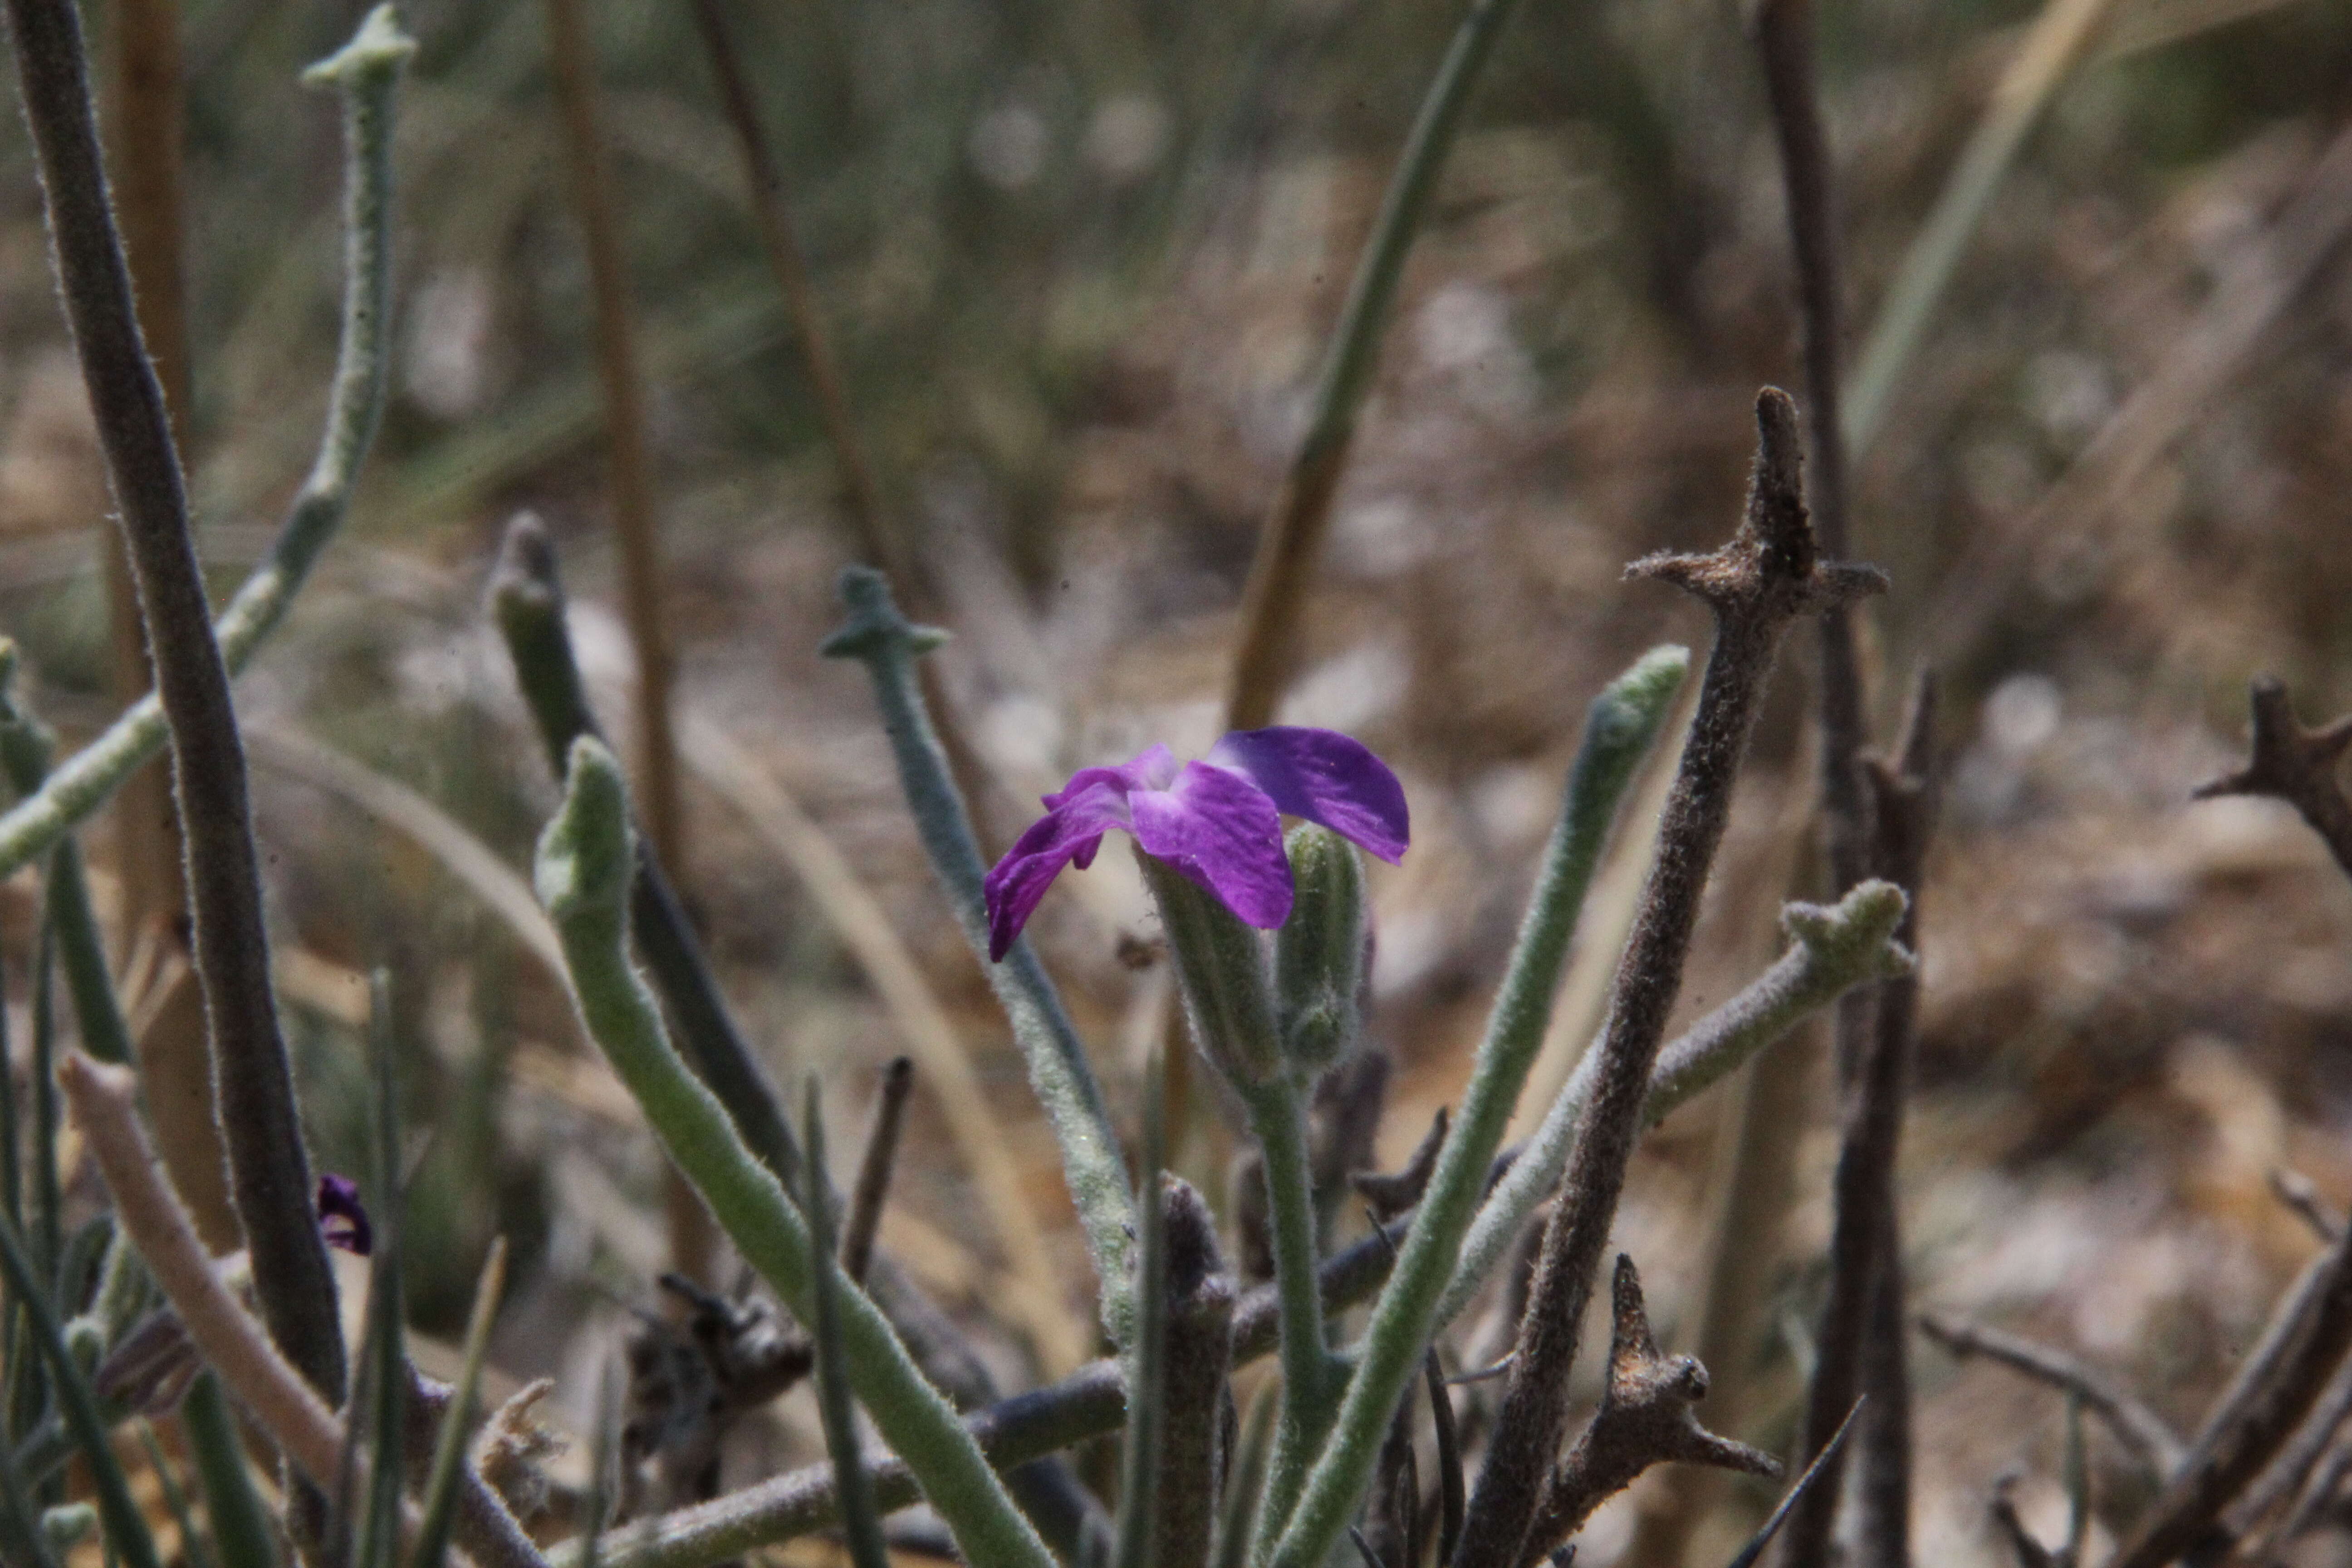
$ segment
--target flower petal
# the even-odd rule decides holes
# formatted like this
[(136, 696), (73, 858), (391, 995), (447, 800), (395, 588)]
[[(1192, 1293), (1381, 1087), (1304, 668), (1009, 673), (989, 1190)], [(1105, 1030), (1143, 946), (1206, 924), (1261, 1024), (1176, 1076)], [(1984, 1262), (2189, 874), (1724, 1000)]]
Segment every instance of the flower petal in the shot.
[(991, 961), (1002, 961), (1058, 872), (1073, 861), (1082, 869), (1091, 862), (1106, 828), (1128, 824), (1128, 793), (1114, 781), (1087, 779), (1089, 774), (1114, 774), (1118, 770), (1092, 769), (1073, 779), (1073, 787), (1045, 798), (1052, 809), (1026, 830), (985, 878), (982, 891), (989, 922)]
[(1206, 762), (1241, 774), (1263, 791), (1283, 813), (1315, 822), (1350, 839), (1382, 860), (1397, 863), (1409, 844), (1409, 814), (1402, 786), (1386, 764), (1360, 742), (1339, 731), (1307, 727), (1274, 727), (1226, 734), (1212, 750)]
[(372, 1225), (355, 1182), (337, 1173), (322, 1173), (318, 1180), (315, 1202), (322, 1239), (330, 1245), (363, 1258), (372, 1252)]
[(1238, 773), (1200, 763), (1187, 763), (1167, 790), (1139, 790), (1130, 797), (1131, 830), (1141, 847), (1216, 896), (1239, 920), (1264, 930), (1279, 927), (1289, 913), (1294, 895), (1290, 867), (1283, 850), (1279, 815), (1272, 799)]
[(1049, 809), (1059, 807), (1092, 787), (1103, 786), (1115, 789), (1123, 795), (1139, 789), (1166, 789), (1180, 771), (1172, 754), (1165, 745), (1155, 744), (1126, 763), (1116, 766), (1086, 768), (1074, 774), (1061, 791), (1041, 797)]

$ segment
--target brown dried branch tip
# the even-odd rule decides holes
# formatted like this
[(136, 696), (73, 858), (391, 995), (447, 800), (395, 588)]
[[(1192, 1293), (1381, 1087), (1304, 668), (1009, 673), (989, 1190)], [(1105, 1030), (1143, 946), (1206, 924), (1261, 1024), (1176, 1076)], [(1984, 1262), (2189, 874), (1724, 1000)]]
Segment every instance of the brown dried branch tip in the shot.
[(1630, 564), (1625, 574), (1672, 582), (1706, 601), (1721, 618), (1738, 614), (1778, 621), (1820, 613), (1886, 589), (1886, 578), (1875, 567), (1820, 560), (1802, 482), (1802, 444), (1796, 405), (1785, 392), (1769, 386), (1759, 393), (1755, 408), (1759, 436), (1745, 517), (1732, 541), (1706, 554), (1656, 553)]
[(1435, 1113), (1430, 1129), (1401, 1170), (1392, 1174), (1360, 1171), (1349, 1176), (1351, 1185), (1381, 1223), (1392, 1219), (1416, 1206), (1426, 1188), (1445, 1140), (1449, 1123), (1449, 1110), (1442, 1106)]
[(2336, 766), (2352, 742), (2352, 715), (2314, 731), (2297, 722), (2284, 684), (2270, 677), (2253, 681), (2251, 689), (2252, 731), (2248, 766), (2204, 785), (2194, 793), (2199, 800), (2234, 795), (2264, 795), (2293, 805), (2326, 843), (2347, 875), (2352, 875), (2352, 809), (2336, 780)]
[(1996, 1479), (1989, 1502), (1989, 1511), (1995, 1527), (2008, 1546), (2020, 1568), (2068, 1568), (2070, 1554), (2051, 1550), (2030, 1532), (2017, 1510), (2012, 1491), (2019, 1478), (2013, 1471)]
[(1661, 1355), (1648, 1321), (1637, 1271), (1629, 1256), (1619, 1255), (1612, 1285), (1613, 1322), (1608, 1382), (1592, 1422), (1548, 1479), (1538, 1513), (1522, 1550), (1523, 1563), (1538, 1563), (1579, 1528), (1598, 1506), (1658, 1462), (1687, 1462), (1777, 1479), (1783, 1468), (1771, 1455), (1706, 1430), (1692, 1411), (1707, 1392), (1707, 1373), (1694, 1357)]

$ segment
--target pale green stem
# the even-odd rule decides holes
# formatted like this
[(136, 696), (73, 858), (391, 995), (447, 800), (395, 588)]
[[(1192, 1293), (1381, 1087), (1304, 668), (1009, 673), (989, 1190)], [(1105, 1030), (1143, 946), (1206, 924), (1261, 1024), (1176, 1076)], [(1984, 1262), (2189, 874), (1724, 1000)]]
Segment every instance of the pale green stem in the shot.
[(1306, 447), (1341, 439), (1351, 429), (1377, 369), (1379, 347), (1412, 242), (1425, 217), (1469, 100), (1499, 36), (1516, 10), (1517, 0), (1471, 0), (1421, 105), (1351, 284), (1317, 392)]
[(894, 604), (885, 577), (872, 570), (855, 566), (842, 573), (839, 590), (850, 617), (823, 646), (827, 657), (856, 658), (868, 668), (909, 807), (932, 865), (949, 894), (961, 926), (1005, 1013), (1062, 1152), (1065, 1179), (1084, 1230), (1102, 1292), (1101, 1314), (1115, 1343), (1127, 1345), (1132, 1327), (1132, 1255), (1138, 1223), (1120, 1145), (1079, 1037), (1050, 978), (1026, 940), (1017, 940), (1001, 963), (991, 963), (982, 883), (986, 871), (965, 806), (923, 702), (914, 660), (943, 640), (944, 633), (908, 624)]
[[(1791, 1030), (1797, 1023), (1857, 985), (1909, 972), (1910, 959), (1892, 939), (1906, 903), (1898, 888), (1876, 879), (1859, 884), (1835, 907), (1789, 905), (1781, 918), (1793, 944), (1766, 973), (1662, 1051), (1642, 1112), (1645, 1128), (1655, 1123)], [(1454, 1321), (1476, 1295), (1539, 1205), (1551, 1195), (1568, 1159), (1579, 1115), (1597, 1073), (1597, 1056), (1589, 1050), (1536, 1131), (1478, 1211), (1434, 1317), (1438, 1330)]]
[[(131, 1037), (114, 989), (78, 841), (68, 834), (58, 840), (49, 860), (47, 905), (86, 1050), (103, 1060), (123, 1064), (131, 1059)], [(19, 800), (37, 795), (47, 775), (53, 740), (44, 725), (16, 705), (12, 691), (17, 653), (12, 641), (0, 637), (0, 766)]]
[(1240, 1089), (1263, 1153), (1278, 1294), (1283, 1400), (1275, 1447), (1256, 1518), (1254, 1561), (1271, 1546), (1304, 1486), (1309, 1461), (1330, 1426), (1342, 1368), (1328, 1347), (1317, 1272), (1316, 1222), (1306, 1113), (1299, 1084), (1286, 1076)]
[[(271, 548), (214, 624), (221, 653), (232, 675), (239, 672), (276, 627), (349, 509), (354, 483), (378, 425), (384, 401), (391, 322), (393, 119), (398, 64), (413, 46), (391, 31), (362, 38), (306, 75), (306, 80), (333, 85), (341, 91), (346, 137), (344, 289), (341, 342), (324, 433), (314, 464)], [(133, 771), (164, 747), (170, 731), (158, 698), (152, 691), (125, 710), (106, 731), (54, 770), (39, 791), (0, 816), (0, 879), (31, 862), (100, 808)]]
[(1319, 1551), (1302, 1554), (1296, 1542), (1335, 1541), (1360, 1502), (1399, 1398), (1421, 1370), (1441, 1291), (1454, 1268), (1459, 1247), (1529, 1068), (1541, 1047), (1563, 960), (1582, 900), (1622, 796), (1661, 726), (1687, 669), (1687, 650), (1665, 647), (1648, 653), (1593, 701), (1566, 798), (1460, 1109), (1391, 1275), (1375, 1307), (1334, 1423), (1285, 1531), (1274, 1561), (1321, 1561)]
[[(814, 1319), (812, 1243), (804, 1220), (774, 1176), (744, 1145), (723, 1107), (672, 1048), (654, 995), (627, 956), (628, 898), (635, 853), (626, 797), (618, 765), (600, 742), (583, 736), (571, 747), (564, 803), (541, 840), (536, 864), (537, 889), (562, 937), (581, 1020), (639, 1104), (675, 1164), (694, 1184), (739, 1251), (801, 1321)], [(851, 1381), (887, 1443), (910, 1469), (970, 1562), (1003, 1568), (1054, 1568), (1053, 1558), (946, 1401), (929, 1384), (866, 1293), (845, 1284), (840, 1296), (842, 1334)]]
[(1307, 427), (1261, 537), (1244, 595), (1226, 718), (1235, 728), (1254, 728), (1270, 721), (1302, 609), (1305, 584), (1328, 525), (1360, 414), (1378, 368), (1380, 351), (1412, 246), (1426, 216), (1475, 88), (1499, 37), (1517, 9), (1517, 0), (1471, 0), (1423, 99), (1360, 259), (1317, 386)]

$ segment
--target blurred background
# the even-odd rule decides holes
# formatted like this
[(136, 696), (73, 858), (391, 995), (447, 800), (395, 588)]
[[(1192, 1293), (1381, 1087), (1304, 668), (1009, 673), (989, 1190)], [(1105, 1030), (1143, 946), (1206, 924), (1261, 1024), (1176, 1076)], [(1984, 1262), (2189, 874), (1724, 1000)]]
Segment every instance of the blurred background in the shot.
[[(1910, 670), (1946, 680), (1944, 830), (1929, 865), (1917, 1097), (1903, 1174), (1914, 1300), (2067, 1345), (2188, 1425), (2316, 1242), (2269, 1185), (2290, 1167), (2352, 1204), (2352, 889), (2283, 805), (2188, 797), (2234, 765), (2246, 684), (2282, 676), (2313, 721), (2352, 703), (2352, 10), (2334, 0), (2073, 0), (2084, 32), (1854, 456), (1854, 552), (1891, 571), (1863, 622), (1874, 734), (1890, 733)], [(999, 851), (1074, 767), (1215, 738), (1237, 604), (1353, 267), (1454, 8), (1391, 0), (719, 0), (864, 453), (904, 598), (956, 635), (937, 659), (956, 721), (988, 780), (982, 837)], [(404, 91), (394, 398), (352, 522), (241, 689), (289, 1026), (320, 1165), (356, 1169), (365, 984), (390, 964), (418, 1134), (408, 1285), (419, 1331), (455, 1337), (485, 1247), (520, 1249), (498, 1376), (557, 1380), (551, 1421), (580, 1433), (654, 1279), (683, 1249), (727, 1283), (667, 1193), (650, 1137), (583, 1043), (526, 923), (452, 865), (470, 841), (524, 875), (554, 795), (481, 595), (500, 528), (528, 508), (547, 521), (573, 595), (573, 629), (610, 725), (634, 732), (634, 650), (610, 498), (597, 309), (538, 0), (415, 0), (402, 15), (423, 47)], [(1704, 647), (1703, 615), (1666, 589), (1619, 580), (1659, 546), (1706, 547), (1735, 522), (1752, 399), (1801, 378), (1782, 197), (1759, 69), (1728, 0), (1530, 0), (1503, 38), (1406, 275), (1310, 601), (1284, 720), (1345, 729), (1405, 778), (1415, 842), (1401, 868), (1377, 868), (1373, 1031), (1397, 1068), (1379, 1146), (1392, 1165), (1460, 1089), (1586, 704), (1643, 647)], [(1086, 1258), (1017, 1058), (902, 810), (863, 674), (819, 658), (861, 509), (845, 484), (692, 5), (618, 0), (586, 8), (675, 674), (678, 875), (732, 998), (780, 1083), (822, 1074), (838, 1145), (862, 1127), (884, 1062), (919, 1058), (908, 1151), (883, 1235), (1012, 1389), (1091, 1352)], [(175, 396), (210, 567), (225, 589), (259, 554), (318, 433), (336, 335), (340, 140), (331, 100), (296, 83), (358, 21), (351, 5), (184, 0), (184, 361)], [(21, 124), (0, 122), (0, 626), (20, 642), (32, 704), (71, 744), (115, 710), (119, 656), (102, 546), (104, 479), (48, 267)], [(1851, 355), (2038, 24), (2014, 0), (1884, 0), (1821, 13), (1825, 99), (1847, 242)], [(1750, 1355), (1714, 1368), (1710, 1425), (1770, 1447), (1792, 1442), (1816, 1316), (1836, 1115), (1819, 1040), (1772, 1058), (1785, 1118), (1785, 1216), (1769, 1235)], [(1684, 1012), (1727, 997), (1776, 952), (1779, 902), (1815, 890), (1810, 637), (1791, 640), (1688, 976)], [(2027, 1470), (2020, 1508), (2057, 1534), (2061, 1402), (1921, 1342), (1919, 1556), (2000, 1562), (1983, 1499), (2004, 1468)], [(1166, 982), (1140, 886), (1119, 853), (1064, 880), (1033, 927), (1125, 1116), (1157, 1036)], [(1697, 1101), (1648, 1145), (1619, 1224), (1669, 1341), (1686, 1346), (1709, 1271), (1738, 1093)], [(185, 1033), (190, 988), (174, 975), (163, 870), (133, 812), (88, 837), (142, 1027)], [(1593, 1026), (1631, 875), (1604, 882), (1538, 1085), (1557, 1083)], [(977, 1089), (953, 1102), (877, 985), (875, 944), (898, 948), (938, 1004)], [(805, 1393), (746, 1430), (730, 1480), (822, 1455)], [(0, 888), (12, 1008), (26, 1005), (37, 881)], [(1204, 1087), (1185, 1167), (1222, 1202), (1234, 1137)], [(1582, 1562), (1659, 1557), (1635, 1547), (1654, 1477), (1588, 1533)], [(2137, 1483), (2098, 1431), (2092, 1454), (2110, 1496)]]

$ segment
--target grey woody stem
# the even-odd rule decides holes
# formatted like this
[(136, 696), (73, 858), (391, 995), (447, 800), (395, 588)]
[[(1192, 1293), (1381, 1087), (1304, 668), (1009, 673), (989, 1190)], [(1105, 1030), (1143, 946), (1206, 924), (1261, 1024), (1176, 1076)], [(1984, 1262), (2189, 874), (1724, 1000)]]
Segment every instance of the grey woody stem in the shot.
[[(1889, 980), (1861, 1016), (1874, 1025), (1851, 1086), (1835, 1177), (1830, 1287), (1815, 1342), (1822, 1348), (1807, 1395), (1803, 1451), (1807, 1458), (1822, 1454), (1864, 1391), (1873, 1397), (1858, 1421), (1863, 1463), (1871, 1477), (1870, 1526), (1886, 1554), (1872, 1562), (1907, 1562), (1907, 1379), (1903, 1376), (1903, 1318), (1895, 1168), (1909, 1083), (1916, 994), (1916, 973)], [(1874, 761), (1869, 769), (1871, 869), (1909, 895), (1897, 936), (1907, 946), (1916, 942), (1918, 885), (1937, 809), (1933, 756), (1934, 687), (1923, 678), (1916, 693), (1899, 760), (1892, 765)], [(1840, 1500), (1841, 1463), (1832, 1458), (1792, 1512), (1782, 1536), (1782, 1561), (1793, 1566), (1823, 1561)], [(1865, 1389), (1865, 1375), (1875, 1367), (1880, 1385)]]
[[(184, 483), (159, 379), (142, 342), (122, 242), (114, 221), (93, 117), (80, 25), (71, 0), (8, 0), (6, 16), (47, 207), (57, 271), (100, 439), (157, 674), (157, 694), (169, 728), (175, 792), (183, 826), (194, 962), (204, 1000), (236, 1207), (248, 1241), (257, 1297), (273, 1338), (315, 1389), (331, 1401), (341, 1397), (346, 1372), (332, 1278), (311, 1208), (310, 1173), (273, 995), (243, 749), (193, 537)], [(389, 84), (410, 48), (383, 11), (372, 17), (346, 53), (349, 71)]]
[(1635, 563), (1633, 574), (1672, 581), (1707, 601), (1717, 624), (1693, 724), (1662, 819), (1657, 850), (1617, 977), (1593, 1090), (1582, 1111), (1561, 1194), (1549, 1222), (1517, 1344), (1517, 1355), (1454, 1560), (1457, 1568), (1516, 1568), (1570, 1414), (1567, 1374), (1574, 1362), (1582, 1314), (1600, 1270), (1669, 1013), (1675, 1000), (1708, 871), (1728, 817), (1731, 793), (1782, 633), (1798, 616), (1823, 611), (1885, 584), (1875, 571), (1819, 561), (1801, 487), (1801, 453), (1795, 406), (1785, 394), (1769, 387), (1758, 398), (1759, 446), (1745, 521), (1731, 542), (1708, 556), (1658, 556)]

